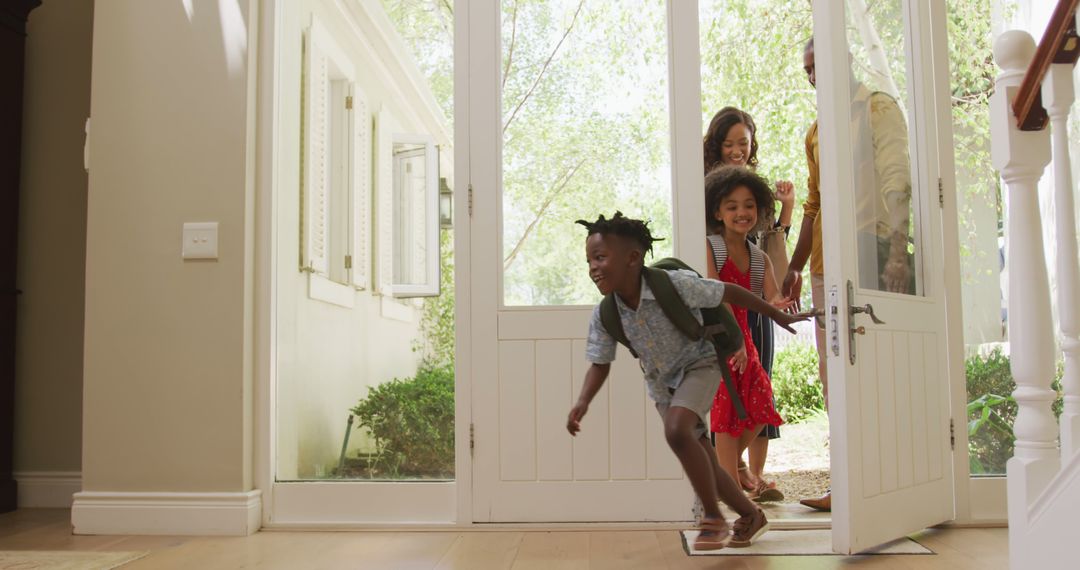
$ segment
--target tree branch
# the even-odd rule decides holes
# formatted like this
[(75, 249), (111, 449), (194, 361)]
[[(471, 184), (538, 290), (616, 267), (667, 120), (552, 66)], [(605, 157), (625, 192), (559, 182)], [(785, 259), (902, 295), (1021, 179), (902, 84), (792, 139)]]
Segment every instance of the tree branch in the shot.
[(863, 44), (867, 51), (867, 57), (869, 61), (871, 73), (880, 77), (883, 83), (880, 88), (895, 99), (900, 99), (900, 95), (887, 60), (880, 37), (875, 28), (869, 10), (864, 0), (849, 0), (852, 14), (856, 22)]
[(501, 80), (501, 88), (505, 89), (506, 82), (511, 68), (516, 40), (516, 25), (519, 2), (515, 0), (512, 15), (512, 26), (510, 42), (506, 61), (504, 65), (503, 74)]
[[(448, 0), (432, 0), (433, 8), (450, 45), (453, 46), (453, 33), (452, 29), (453, 11), (453, 7)], [(449, 18), (446, 17), (448, 13)], [(445, 8), (445, 14), (443, 11)]]
[(530, 97), (542, 79), (547, 69), (563, 43), (573, 28), (585, 1), (581, 0), (575, 12), (571, 22), (545, 62), (529, 89), (522, 99), (516, 106), (507, 121), (504, 125), (502, 130), (504, 134), (514, 119), (522, 107)]
[(510, 253), (504, 260), (504, 271), (508, 270), (520, 252), (528, 238), (546, 211), (551, 205), (556, 197), (564, 190), (569, 182), (587, 159), (583, 158), (561, 177), (556, 179), (552, 189), (531, 222), (527, 226), (524, 232)]

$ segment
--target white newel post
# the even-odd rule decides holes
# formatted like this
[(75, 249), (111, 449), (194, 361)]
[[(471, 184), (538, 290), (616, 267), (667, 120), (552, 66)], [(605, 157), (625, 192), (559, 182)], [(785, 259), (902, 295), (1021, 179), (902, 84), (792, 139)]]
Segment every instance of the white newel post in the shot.
[(1061, 335), (1061, 346), (1065, 361), (1064, 377), (1062, 383), (1065, 394), (1065, 406), (1060, 418), (1061, 460), (1065, 464), (1080, 447), (1080, 338), (1080, 257), (1078, 253), (1076, 221), (1074, 211), (1074, 184), (1071, 172), (1067, 122), (1075, 97), (1074, 89), (1073, 66), (1069, 64), (1053, 64), (1044, 80), (1042, 95), (1051, 120), (1055, 182), (1055, 201), (1057, 294)]
[(1018, 412), (1014, 427), (1016, 442), (1014, 456), (1007, 463), (1010, 552), (1018, 556), (1024, 549), (1016, 542), (1025, 534), (1029, 507), (1038, 497), (1059, 469), (1060, 459), (1057, 448), (1057, 426), (1050, 408), (1055, 395), (1051, 388), (1055, 364), (1054, 338), (1037, 191), (1037, 183), (1050, 160), (1049, 134), (1046, 130), (1025, 132), (1018, 129), (1011, 105), (1035, 50), (1034, 41), (1027, 32), (1009, 31), (999, 36), (994, 45), (995, 60), (1001, 69), (991, 101), (991, 137), (993, 166), (1000, 171), (1008, 190), (1007, 230), (1009, 277), (1008, 327), (1012, 374), (1017, 386), (1013, 394), (1017, 402)]

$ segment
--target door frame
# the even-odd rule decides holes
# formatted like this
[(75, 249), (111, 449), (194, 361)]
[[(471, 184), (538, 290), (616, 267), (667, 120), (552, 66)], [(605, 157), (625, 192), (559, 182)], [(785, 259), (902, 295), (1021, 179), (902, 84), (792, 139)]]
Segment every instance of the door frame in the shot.
[[(456, 85), (458, 159), (469, 163), (456, 168), (458, 188), (470, 187), (476, 216), (471, 220), (477, 237), (469, 252), (478, 260), (469, 270), (479, 276), (472, 283), (469, 325), (473, 333), (470, 359), (472, 376), (496, 383), (500, 372), (498, 355), (500, 318), (545, 312), (551, 313), (586, 312), (589, 306), (506, 307), (503, 302), (501, 265), (501, 199), (503, 152), (502, 144), (501, 59), (502, 5), (496, 0), (470, 0), (466, 19), (460, 10), (454, 15), (469, 24), (464, 34), (458, 21), (458, 37), (467, 37), (469, 43), (457, 53), (461, 68), (467, 66), (467, 81)], [(667, 32), (669, 117), (672, 188), (671, 200), (675, 254), (703, 272), (705, 263), (705, 222), (701, 214), (704, 183), (700, 166), (703, 160), (698, 23), (697, 3), (680, 0), (665, 1)], [(477, 456), (470, 503), (459, 503), (459, 518), (485, 522), (495, 516), (490, 504), (492, 492), (485, 482), (491, 478), (498, 479), (498, 451), (490, 436), (496, 429), (489, 421), (491, 407), (500, 405), (494, 391), (477, 386), (470, 404), (485, 412), (477, 417), (477, 447), (485, 451)], [(468, 115), (463, 121), (462, 110)]]
[[(251, 33), (254, 49), (248, 50), (248, 64), (257, 75), (249, 84), (249, 130), (253, 186), (249, 195), (254, 202), (254, 227), (250, 253), (253, 304), (250, 324), (253, 330), (252, 363), (253, 376), (251, 428), (252, 482), (261, 492), (261, 527), (268, 528), (340, 529), (345, 528), (443, 528), (471, 524), (458, 505), (468, 504), (472, 469), (469, 450), (470, 382), (469, 349), (471, 337), (465, 318), (469, 304), (469, 194), (458, 184), (467, 168), (467, 152), (455, 155), (454, 229), (457, 338), (457, 355), (455, 371), (455, 480), (448, 482), (320, 482), (286, 483), (284, 488), (275, 480), (277, 436), (275, 410), (277, 386), (277, 291), (276, 282), (278, 246), (275, 226), (280, 192), (290, 184), (279, 172), (277, 164), (282, 153), (279, 121), (282, 105), (283, 59), (290, 42), (284, 36), (286, 19), (293, 16), (291, 0), (274, 0), (251, 5), (252, 20), (259, 23)], [(362, 493), (372, 512), (352, 517), (348, 505), (341, 505), (342, 489), (354, 498)], [(467, 66), (455, 66), (455, 98), (461, 96), (457, 89), (467, 83)], [(430, 504), (421, 512), (401, 511), (402, 501)], [(461, 30), (463, 18), (455, 18), (455, 44), (468, 42)], [(468, 139), (466, 129), (459, 125), (454, 135), (455, 146)], [(467, 3), (462, 2), (457, 12), (468, 13)]]
[[(283, 526), (274, 522), (274, 401), (276, 377), (276, 321), (274, 275), (275, 234), (272, 230), (278, 185), (274, 161), (278, 153), (277, 124), (281, 20), (287, 0), (275, 0), (250, 6), (259, 29), (252, 32), (255, 48), (248, 51), (250, 69), (257, 69), (258, 77), (250, 83), (252, 157), (254, 186), (253, 281), (253, 380), (251, 428), (254, 487), (263, 491), (262, 526)], [(455, 312), (457, 352), (455, 374), (456, 449), (455, 470), (456, 517), (446, 523), (464, 527), (473, 526), (473, 464), (470, 449), (470, 419), (472, 415), (473, 335), (472, 316), (471, 249), (471, 134), (476, 122), (470, 111), (470, 61), (467, 55), (472, 47), (470, 31), (477, 18), (472, 2), (459, 2), (455, 9), (455, 55), (454, 210), (456, 214), (454, 229), (456, 307)], [(684, 64), (691, 55), (696, 63), (700, 42), (696, 34), (676, 33), (690, 25), (698, 29), (698, 2), (668, 1), (669, 61), (677, 52), (683, 65), (672, 64), (670, 70), (672, 173), (678, 184), (702, 185), (694, 160), (700, 154), (700, 66)], [(960, 453), (954, 453), (956, 520), (949, 524), (961, 526), (1005, 523), (1005, 477), (973, 478), (969, 475), (966, 430), (958, 429), (955, 438)], [(966, 418), (966, 384), (964, 380), (961, 293), (959, 267), (947, 264), (945, 276), (950, 376), (953, 418)], [(945, 200), (942, 233), (946, 253), (959, 251), (954, 159), (952, 145), (942, 145), (939, 153)], [(933, 28), (934, 53), (934, 82), (948, 87), (947, 32), (942, 26)], [(703, 235), (704, 226), (691, 201), (673, 202), (673, 214)], [(703, 240), (676, 240), (677, 253), (693, 264), (705, 260)], [(947, 89), (938, 89), (937, 125), (951, 136), (951, 116)], [(929, 10), (931, 21), (942, 20), (947, 16), (944, 3), (931, 2)], [(371, 525), (337, 525), (333, 526), (413, 526), (417, 523), (375, 523)], [(678, 135), (685, 131), (695, 132), (693, 139)], [(643, 523), (646, 527), (671, 525)]]

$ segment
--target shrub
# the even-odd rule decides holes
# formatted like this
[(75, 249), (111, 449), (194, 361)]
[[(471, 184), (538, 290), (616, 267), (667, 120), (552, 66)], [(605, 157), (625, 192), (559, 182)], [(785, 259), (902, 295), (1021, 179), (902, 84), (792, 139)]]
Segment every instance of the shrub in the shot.
[(408, 477), (453, 478), (454, 466), (454, 374), (452, 365), (438, 366), (422, 366), (414, 378), (395, 379), (369, 389), (368, 395), (351, 410), (358, 420), (357, 428), (367, 428), (374, 440), (376, 451), (369, 463), (369, 469), (391, 478)]
[[(1012, 429), (1016, 418), (1017, 406), (1011, 394), (1016, 387), (1011, 374), (1009, 357), (1002, 353), (1001, 348), (995, 348), (985, 356), (974, 355), (966, 359), (965, 367), (968, 398), (972, 398), (967, 406), (969, 444), (969, 465), (972, 474), (1005, 474), (1006, 461), (1013, 455), (1015, 439)], [(1055, 416), (1060, 416), (1063, 404), (1060, 383), (1064, 367), (1059, 363), (1052, 387), (1059, 395), (1051, 406)]]
[(771, 379), (778, 412), (787, 423), (797, 423), (824, 411), (824, 399), (818, 371), (818, 355), (815, 348), (804, 342), (791, 342), (775, 355)]

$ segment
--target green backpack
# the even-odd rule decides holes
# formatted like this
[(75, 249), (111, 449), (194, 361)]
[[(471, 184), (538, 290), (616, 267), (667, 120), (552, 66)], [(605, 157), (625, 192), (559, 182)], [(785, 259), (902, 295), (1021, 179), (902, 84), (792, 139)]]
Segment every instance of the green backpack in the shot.
[[(743, 346), (743, 337), (737, 322), (731, 312), (721, 305), (700, 309), (704, 323), (699, 323), (691, 310), (686, 306), (665, 270), (687, 270), (701, 276), (684, 262), (675, 258), (664, 258), (643, 269), (644, 280), (652, 291), (664, 314), (684, 335), (693, 340), (699, 340), (706, 337), (713, 343), (719, 361), (725, 387), (740, 419), (745, 419), (747, 415), (742, 401), (738, 394), (726, 360)], [(626, 347), (634, 358), (638, 356), (625, 334), (613, 293), (605, 296), (600, 305), (601, 322), (607, 332), (618, 342)]]

